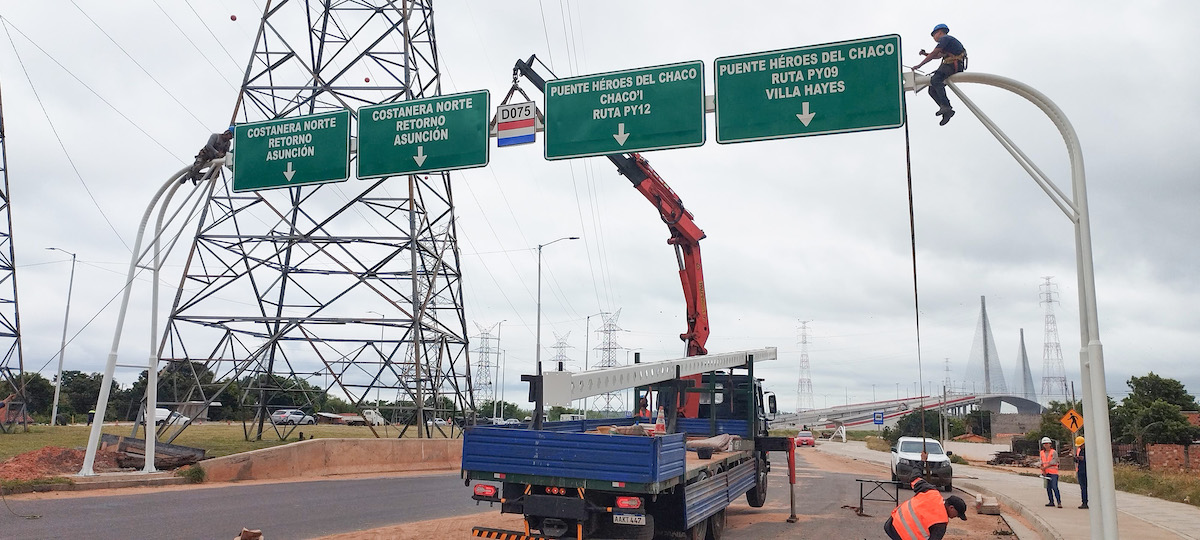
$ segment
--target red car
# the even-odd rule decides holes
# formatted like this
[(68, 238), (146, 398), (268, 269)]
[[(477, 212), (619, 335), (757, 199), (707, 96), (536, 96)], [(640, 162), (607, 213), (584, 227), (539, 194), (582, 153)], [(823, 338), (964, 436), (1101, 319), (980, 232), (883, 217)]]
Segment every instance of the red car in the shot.
[(795, 438), (795, 444), (797, 447), (808, 446), (815, 447), (815, 439), (810, 431), (800, 431)]

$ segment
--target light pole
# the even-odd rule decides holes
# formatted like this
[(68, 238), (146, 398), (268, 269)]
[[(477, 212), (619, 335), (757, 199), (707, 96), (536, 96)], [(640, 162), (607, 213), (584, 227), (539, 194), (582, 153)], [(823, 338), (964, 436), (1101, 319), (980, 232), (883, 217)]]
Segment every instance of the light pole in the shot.
[[(501, 362), (497, 358), (496, 365), (496, 377), (497, 385), (495, 388), (500, 390), (500, 392), (493, 391), (493, 419), (501, 417), (497, 413), (499, 403), (498, 396), (502, 399), (503, 389), (503, 382), (501, 368)], [(507, 320), (502, 320), (497, 323), (496, 346), (497, 355), (499, 354), (500, 348), (500, 336), (502, 325)]]
[(71, 267), (64, 319), (62, 338), (60, 347), (54, 396), (51, 420), (52, 425), (57, 425), (57, 412), (60, 395), (67, 330), (69, 318), (70, 303), (73, 286), (73, 278), (75, 269), (76, 257), (75, 253), (68, 252), (60, 248), (52, 247), (48, 247), (47, 250), (61, 251), (72, 256)]
[[(545, 244), (539, 244), (537, 248), (537, 311), (536, 334), (536, 347), (535, 354), (537, 373), (539, 380), (538, 384), (540, 385), (540, 378), (543, 372), (540, 356), (541, 350), (540, 341), (541, 335), (540, 331), (541, 327), (541, 284), (542, 252), (543, 248), (550, 245), (563, 240), (575, 240), (580, 238), (572, 236), (559, 238)], [(538, 392), (537, 398), (535, 402), (535, 408), (533, 422), (533, 428), (536, 430), (541, 428), (543, 408), (542, 393)]]
[[(585, 362), (584, 371), (587, 371), (588, 367), (589, 353), (590, 323), (590, 317), (606, 315), (609, 312), (603, 312), (603, 311), (596, 314), (588, 315), (585, 319)], [(583, 410), (584, 420), (587, 420), (588, 408), (587, 398), (583, 398)]]
[[(381, 362), (386, 362), (384, 355), (383, 343), (385, 335), (385, 328), (383, 322), (385, 315), (381, 313), (371, 310), (367, 313), (378, 315), (380, 317), (381, 335), (380, 340), (378, 345), (381, 356)], [(381, 415), (383, 414), (380, 409), (381, 405), (380, 390), (377, 386), (377, 396), (376, 411)]]

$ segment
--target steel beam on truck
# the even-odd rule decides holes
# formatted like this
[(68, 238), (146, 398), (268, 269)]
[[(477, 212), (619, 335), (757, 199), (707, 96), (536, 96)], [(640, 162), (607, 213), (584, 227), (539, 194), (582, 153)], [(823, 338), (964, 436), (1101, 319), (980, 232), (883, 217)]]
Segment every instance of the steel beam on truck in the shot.
[(761, 349), (687, 357), (618, 367), (613, 367), (575, 373), (559, 371), (543, 372), (543, 394), (547, 405), (568, 406), (573, 401), (593, 396), (640, 386), (644, 386), (681, 377), (742, 366), (751, 361), (759, 362), (777, 359), (777, 350), (774, 346)]

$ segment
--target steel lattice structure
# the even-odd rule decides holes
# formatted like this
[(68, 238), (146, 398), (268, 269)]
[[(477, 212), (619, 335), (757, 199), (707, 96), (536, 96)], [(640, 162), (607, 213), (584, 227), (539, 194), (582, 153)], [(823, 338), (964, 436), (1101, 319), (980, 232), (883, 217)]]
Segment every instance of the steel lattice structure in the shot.
[[(618, 325), (621, 309), (617, 309), (614, 313), (602, 315), (603, 325), (597, 331), (603, 335), (600, 345), (594, 348), (601, 352), (600, 359), (590, 369), (600, 369), (618, 367), (622, 365), (616, 356), (616, 351), (624, 349), (616, 340), (615, 334), (622, 330)], [(594, 408), (602, 413), (606, 417), (611, 417), (625, 412), (624, 398), (622, 393), (610, 392), (594, 396)]]
[(801, 338), (799, 343), (801, 347), (801, 356), (799, 366), (799, 376), (797, 388), (797, 397), (796, 412), (814, 409), (814, 404), (813, 393), (808, 352), (808, 325), (812, 320), (805, 321), (800, 321), (800, 326)]
[(1059, 339), (1056, 318), (1054, 311), (1054, 305), (1057, 301), (1057, 286), (1052, 280), (1054, 276), (1044, 276), (1040, 289), (1040, 303), (1044, 305), (1044, 333), (1042, 387), (1041, 394), (1046, 403), (1059, 397), (1064, 403), (1069, 396), (1061, 347)]
[[(4, 180), (0, 194), (0, 375), (3, 379), (0, 390), (6, 396), (11, 393), (16, 395), (12, 408), (4, 411), (4, 416), (0, 418), (0, 430), (7, 432), (12, 428), (8, 413), (12, 410), (24, 410), (16, 405), (25, 403), (25, 379), (20, 330), (15, 263), (15, 250), (13, 242), (6, 140), (2, 99), (0, 99), (0, 174)], [(28, 429), (25, 415), (16, 415), (17, 419)]]
[[(343, 395), (360, 411), (375, 407), (389, 420), (427, 437), (433, 417), (474, 417), (474, 402), (451, 183), (447, 174), (428, 174), (234, 194), (229, 178), (213, 183), (204, 216), (200, 220), (159, 355), (167, 370), (188, 374), (194, 383), (189, 390), (175, 394), (175, 403), (234, 400), (246, 416), (247, 438), (261, 438), (271, 411), (286, 405), (313, 411), (326, 394)], [(267, 2), (234, 113), (237, 123), (311, 114), (437, 95), (441, 90), (431, 1), (321, 1), (277, 0)]]

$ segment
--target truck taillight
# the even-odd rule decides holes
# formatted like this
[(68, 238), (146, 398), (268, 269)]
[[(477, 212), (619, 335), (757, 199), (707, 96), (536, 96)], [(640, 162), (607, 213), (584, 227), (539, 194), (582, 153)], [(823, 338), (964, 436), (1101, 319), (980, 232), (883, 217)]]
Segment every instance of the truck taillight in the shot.
[(478, 496), (492, 498), (496, 497), (497, 494), (497, 490), (496, 486), (485, 484), (477, 484), (474, 488), (474, 494)]
[(616, 498), (616, 507), (623, 509), (637, 509), (642, 507), (642, 499), (638, 497), (621, 496)]

